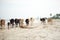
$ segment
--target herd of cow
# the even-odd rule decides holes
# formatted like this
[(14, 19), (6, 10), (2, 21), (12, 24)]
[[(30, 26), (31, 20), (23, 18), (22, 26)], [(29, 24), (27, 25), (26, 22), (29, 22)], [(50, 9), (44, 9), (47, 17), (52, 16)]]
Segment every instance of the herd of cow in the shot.
[[(30, 21), (32, 25), (33, 21), (35, 20), (33, 18), (27, 19), (23, 20), (25, 19), (19, 19), (15, 18), (17, 19), (10, 19), (8, 23), (7, 21), (8, 30), (11, 25), (13, 29), (14, 25), (17, 27), (19, 24), (19, 27), (24, 28), (24, 20), (26, 24), (28, 27)], [(48, 24), (49, 22), (52, 23), (52, 18), (40, 18), (40, 21), (43, 23), (45, 23), (46, 19), (47, 19)], [(0, 19), (0, 26), (2, 26), (0, 27), (5, 26), (5, 19)]]

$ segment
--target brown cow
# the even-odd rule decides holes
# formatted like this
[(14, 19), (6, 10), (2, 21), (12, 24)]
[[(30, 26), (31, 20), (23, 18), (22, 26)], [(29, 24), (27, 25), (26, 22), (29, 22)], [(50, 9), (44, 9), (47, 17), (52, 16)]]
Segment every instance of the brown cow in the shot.
[(0, 27), (1, 25), (1, 19), (0, 21)]
[(48, 18), (47, 21), (50, 25), (51, 24), (53, 23), (53, 19), (52, 18)]
[(19, 19), (19, 26), (22, 28), (24, 28), (24, 19)]
[(5, 26), (5, 20), (3, 19), (0, 20), (0, 25), (1, 27)]

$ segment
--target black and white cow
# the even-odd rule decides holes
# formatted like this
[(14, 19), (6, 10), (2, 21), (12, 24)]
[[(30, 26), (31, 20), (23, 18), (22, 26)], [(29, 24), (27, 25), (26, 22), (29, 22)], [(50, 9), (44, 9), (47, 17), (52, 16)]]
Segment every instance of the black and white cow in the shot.
[(29, 24), (29, 19), (27, 19), (25, 20), (27, 27)]

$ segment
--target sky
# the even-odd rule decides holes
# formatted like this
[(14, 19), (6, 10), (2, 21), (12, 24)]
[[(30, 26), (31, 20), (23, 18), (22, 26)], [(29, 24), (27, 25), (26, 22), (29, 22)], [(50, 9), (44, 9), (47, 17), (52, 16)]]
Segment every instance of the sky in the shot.
[(11, 18), (23, 18), (36, 17), (50, 17), (50, 13), (52, 13), (52, 15), (55, 15), (56, 13), (60, 13), (60, 0), (0, 0), (0, 18), (10, 19)]

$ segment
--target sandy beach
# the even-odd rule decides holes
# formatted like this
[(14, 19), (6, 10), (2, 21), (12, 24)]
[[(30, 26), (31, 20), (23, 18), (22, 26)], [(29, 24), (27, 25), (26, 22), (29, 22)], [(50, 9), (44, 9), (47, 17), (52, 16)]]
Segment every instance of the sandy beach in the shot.
[(11, 28), (8, 30), (6, 25), (6, 28), (1, 30), (0, 28), (0, 40), (60, 40), (60, 20), (58, 19), (59, 20), (54, 20), (52, 25), (47, 23), (44, 25), (39, 22), (39, 21), (34, 23), (31, 27), (31, 25), (27, 26), (30, 28), (23, 28), (17, 27)]

